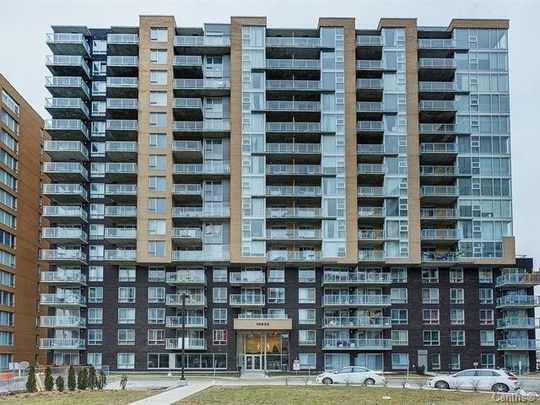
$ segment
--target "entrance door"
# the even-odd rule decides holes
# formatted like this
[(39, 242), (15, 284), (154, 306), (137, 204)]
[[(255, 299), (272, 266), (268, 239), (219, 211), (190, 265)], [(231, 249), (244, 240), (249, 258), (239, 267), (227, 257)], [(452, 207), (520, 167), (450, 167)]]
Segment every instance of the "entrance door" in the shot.
[(262, 370), (262, 355), (258, 355), (249, 354), (245, 355), (245, 370), (250, 371), (258, 371)]

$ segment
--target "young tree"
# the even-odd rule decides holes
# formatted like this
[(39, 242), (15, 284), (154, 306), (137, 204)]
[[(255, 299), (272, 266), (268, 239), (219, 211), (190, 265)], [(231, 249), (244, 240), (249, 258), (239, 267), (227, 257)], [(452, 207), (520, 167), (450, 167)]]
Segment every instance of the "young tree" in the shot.
[(97, 389), (102, 390), (107, 384), (107, 378), (103, 370), (101, 369), (99, 373)]
[(128, 378), (126, 374), (123, 374), (120, 380), (120, 386), (122, 390), (126, 390)]
[(29, 369), (28, 376), (26, 384), (26, 390), (29, 392), (36, 392), (37, 390), (37, 384), (35, 371), (35, 367), (32, 365)]
[(54, 388), (54, 380), (52, 374), (51, 368), (48, 365), (45, 370), (45, 374), (44, 385), (46, 390), (48, 391), (52, 391)]
[(87, 387), (92, 390), (97, 387), (98, 384), (96, 371), (93, 365), (92, 364), (89, 368), (88, 372)]
[(74, 391), (76, 389), (77, 385), (75, 371), (73, 365), (71, 365), (69, 366), (68, 377), (68, 383), (67, 381), (68, 388), (70, 391)]
[(59, 392), (63, 392), (64, 390), (64, 380), (62, 376), (60, 374), (56, 379), (56, 386)]
[(87, 387), (87, 371), (84, 367), (79, 370), (78, 374), (77, 378), (78, 376), (77, 388), (80, 390), (85, 390)]

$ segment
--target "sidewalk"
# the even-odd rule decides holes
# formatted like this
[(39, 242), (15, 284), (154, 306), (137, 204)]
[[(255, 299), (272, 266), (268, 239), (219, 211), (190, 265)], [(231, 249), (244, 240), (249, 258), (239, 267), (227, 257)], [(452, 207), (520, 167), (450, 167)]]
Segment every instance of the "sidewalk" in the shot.
[(213, 384), (211, 381), (191, 381), (186, 385), (173, 388), (161, 393), (132, 403), (129, 405), (170, 405), (180, 400), (192, 395), (209, 387)]

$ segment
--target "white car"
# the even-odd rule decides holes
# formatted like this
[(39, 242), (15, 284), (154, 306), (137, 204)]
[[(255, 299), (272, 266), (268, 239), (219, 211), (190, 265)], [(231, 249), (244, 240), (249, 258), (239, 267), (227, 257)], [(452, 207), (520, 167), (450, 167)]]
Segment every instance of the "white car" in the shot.
[(349, 367), (345, 367), (341, 369), (320, 374), (316, 378), (316, 382), (324, 384), (360, 384), (367, 385), (384, 384), (385, 380), (381, 372), (374, 371), (363, 367), (355, 366), (351, 366)]
[(487, 391), (506, 392), (513, 390), (517, 390), (519, 387), (517, 376), (510, 372), (500, 369), (467, 369), (451, 375), (437, 375), (428, 379), (427, 382), (428, 386), (440, 389), (452, 389), (475, 390)]

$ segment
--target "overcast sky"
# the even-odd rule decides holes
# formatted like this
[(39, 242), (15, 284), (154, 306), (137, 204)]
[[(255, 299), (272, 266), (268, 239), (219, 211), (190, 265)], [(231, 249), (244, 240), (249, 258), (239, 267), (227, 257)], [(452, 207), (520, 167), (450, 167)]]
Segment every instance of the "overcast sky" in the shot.
[(50, 25), (84, 25), (94, 28), (106, 28), (112, 26), (137, 26), (139, 14), (174, 15), (178, 26), (201, 26), (205, 22), (229, 22), (230, 16), (267, 16), (269, 27), (316, 27), (318, 17), (355, 17), (357, 28), (376, 28), (380, 17), (418, 18), (418, 24), (425, 26), (446, 26), (452, 18), (510, 18), (509, 50), (513, 170), (514, 228), (518, 255), (527, 255), (535, 258), (535, 267), (540, 263), (540, 214), (534, 212), (534, 207), (540, 207), (540, 79), (540, 51), (538, 29), (540, 18), (540, 0), (485, 1), (481, 0), (393, 0), (247, 0), (241, 1), (221, 0), (149, 0), (145, 1), (133, 0), (0, 0), (0, 71), (45, 118), (49, 117), (43, 106), (45, 98), (49, 96), (44, 87), (44, 77), (49, 74), (45, 67), (45, 56), (50, 53), (45, 43), (45, 34), (51, 31)]

